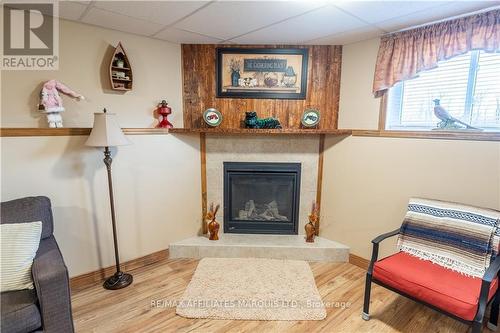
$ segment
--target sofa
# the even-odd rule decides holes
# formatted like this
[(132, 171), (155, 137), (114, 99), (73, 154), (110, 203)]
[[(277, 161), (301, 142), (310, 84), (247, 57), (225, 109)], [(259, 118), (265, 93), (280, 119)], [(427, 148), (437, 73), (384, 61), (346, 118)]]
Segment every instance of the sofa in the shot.
[(0, 203), (0, 220), (2, 224), (9, 223), (24, 223), (38, 221), (42, 221), (42, 231), (40, 245), (32, 266), (32, 275), (35, 288), (1, 293), (1, 331), (7, 333), (42, 331), (47, 332), (74, 332), (72, 316), (68, 271), (57, 243), (53, 235), (53, 219), (50, 200), (46, 197), (39, 196), (24, 198)]

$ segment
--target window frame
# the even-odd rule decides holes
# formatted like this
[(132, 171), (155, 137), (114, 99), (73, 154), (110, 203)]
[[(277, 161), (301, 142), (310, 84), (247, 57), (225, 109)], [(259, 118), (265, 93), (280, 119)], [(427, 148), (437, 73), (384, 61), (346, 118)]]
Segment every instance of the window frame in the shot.
[(434, 131), (430, 129), (426, 130), (408, 130), (386, 129), (386, 125), (388, 101), (388, 96), (387, 92), (380, 97), (380, 100), (378, 126), (378, 130), (354, 130), (352, 135), (357, 136), (382, 137), (403, 138), (432, 139), (462, 140), (481, 141), (500, 141), (500, 132), (496, 131), (489, 131), (473, 132), (465, 130), (441, 131)]
[[(444, 139), (448, 138), (453, 139), (495, 141), (500, 141), (500, 131), (485, 130), (480, 132), (473, 132), (465, 130), (456, 130), (444, 131), (446, 130), (434, 131), (431, 129), (417, 129), (411, 130), (393, 129), (387, 128), (388, 104), (388, 89), (380, 98), (378, 126), (378, 134), (373, 136), (419, 138), (440, 139)], [(479, 52), (477, 49), (471, 57), (471, 66), (470, 71), (477, 71)], [(469, 116), (472, 112), (472, 100), (469, 93), (466, 102), (466, 109), (465, 111)], [(469, 80), (467, 87), (468, 93), (472, 88), (473, 90), (476, 83), (475, 80)], [(374, 131), (365, 131), (365, 134), (358, 130), (358, 135), (372, 136)]]

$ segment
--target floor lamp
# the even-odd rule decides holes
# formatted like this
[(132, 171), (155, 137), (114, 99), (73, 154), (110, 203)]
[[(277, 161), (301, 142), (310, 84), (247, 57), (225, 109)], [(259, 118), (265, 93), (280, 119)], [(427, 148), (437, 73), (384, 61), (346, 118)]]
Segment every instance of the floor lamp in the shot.
[(114, 290), (124, 288), (132, 283), (133, 279), (131, 274), (125, 273), (120, 270), (120, 263), (117, 239), (115, 215), (111, 168), (112, 160), (111, 153), (109, 147), (132, 144), (124, 135), (116, 120), (115, 114), (106, 112), (105, 108), (103, 113), (94, 113), (94, 124), (91, 132), (86, 142), (86, 146), (100, 147), (104, 148), (104, 161), (107, 171), (112, 223), (114, 246), (116, 269), (116, 273), (112, 276), (106, 279), (103, 285), (104, 288)]

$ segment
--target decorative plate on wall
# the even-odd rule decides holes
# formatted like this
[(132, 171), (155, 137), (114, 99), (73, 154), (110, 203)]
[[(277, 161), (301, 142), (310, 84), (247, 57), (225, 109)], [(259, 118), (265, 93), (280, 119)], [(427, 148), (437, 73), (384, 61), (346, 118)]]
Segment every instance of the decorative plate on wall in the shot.
[(220, 125), (223, 119), (222, 115), (219, 111), (214, 108), (209, 108), (204, 112), (203, 117), (204, 121), (210, 126), (215, 127)]
[(313, 127), (317, 126), (320, 120), (320, 114), (319, 110), (315, 109), (306, 109), (303, 114), (301, 120), (302, 125), (305, 127)]

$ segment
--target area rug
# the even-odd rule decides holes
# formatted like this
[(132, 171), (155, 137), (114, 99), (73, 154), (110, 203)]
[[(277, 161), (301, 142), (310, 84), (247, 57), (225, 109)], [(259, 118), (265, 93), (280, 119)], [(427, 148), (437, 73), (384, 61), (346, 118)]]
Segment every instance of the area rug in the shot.
[(326, 311), (316, 286), (313, 275), (308, 263), (304, 261), (248, 258), (205, 258), (200, 261), (191, 281), (177, 305), (176, 313), (181, 316), (189, 318), (232, 319), (249, 320), (323, 320), (326, 316)]

